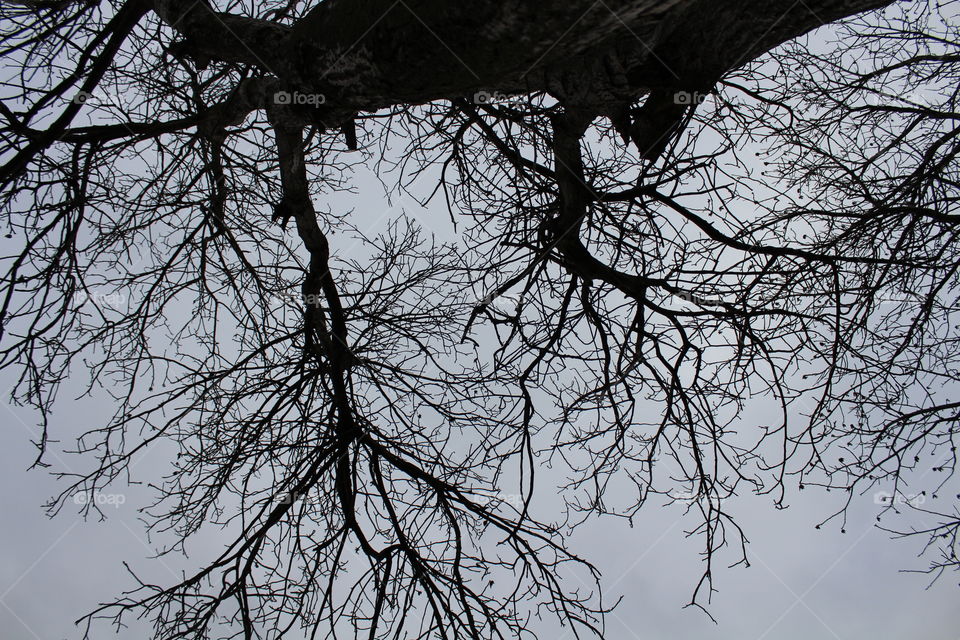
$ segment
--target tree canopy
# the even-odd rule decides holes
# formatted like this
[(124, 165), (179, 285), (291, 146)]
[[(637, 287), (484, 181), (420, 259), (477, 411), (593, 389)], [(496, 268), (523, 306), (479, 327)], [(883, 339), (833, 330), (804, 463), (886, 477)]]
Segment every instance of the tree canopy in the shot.
[[(901, 497), (945, 488), (956, 466), (958, 347), (960, 52), (958, 3), (878, 0), (365, 0), (224, 0), (3, 0), (0, 40), (4, 64), (0, 114), (0, 212), (11, 251), (1, 259), (0, 367), (16, 372), (15, 401), (37, 408), (44, 424), (36, 464), (48, 465), (58, 388), (87, 371), (91, 393), (109, 394), (116, 410), (108, 424), (91, 426), (76, 445), (90, 472), (71, 475), (49, 509), (137, 476), (130, 462), (148, 448), (169, 452), (169, 474), (151, 479), (150, 530), (175, 536), (172, 554), (204, 527), (223, 527), (223, 552), (175, 585), (145, 582), (90, 614), (86, 626), (148, 615), (158, 639), (223, 637), (536, 638), (532, 615), (556, 617), (576, 637), (601, 636), (608, 601), (562, 578), (566, 564), (598, 573), (566, 544), (570, 531), (591, 517), (638, 518), (654, 496), (682, 499), (700, 516), (705, 571), (691, 582), (695, 606), (709, 599), (715, 562), (744, 563), (746, 538), (724, 500), (744, 492), (766, 495), (782, 507), (796, 490), (819, 488), (845, 493), (845, 504), (870, 491), (887, 491), (894, 511)], [(333, 197), (355, 189), (362, 169), (371, 170), (390, 192), (447, 208), (456, 236), (440, 240), (408, 217), (370, 235), (371, 212), (336, 210)], [(929, 572), (955, 569), (960, 513), (926, 503), (929, 542)], [(823, 521), (843, 527), (845, 507)]]

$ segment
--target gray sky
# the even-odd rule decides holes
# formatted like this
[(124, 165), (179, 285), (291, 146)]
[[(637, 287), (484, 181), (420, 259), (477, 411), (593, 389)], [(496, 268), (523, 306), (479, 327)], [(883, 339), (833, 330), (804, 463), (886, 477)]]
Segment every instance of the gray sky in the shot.
[[(709, 610), (718, 624), (696, 609), (684, 608), (702, 571), (700, 539), (683, 533), (699, 523), (694, 515), (685, 518), (682, 505), (658, 508), (666, 500), (652, 498), (631, 527), (621, 519), (595, 518), (580, 528), (570, 542), (572, 551), (594, 562), (602, 572), (608, 601), (624, 598), (608, 621), (608, 639), (784, 640), (818, 638), (849, 640), (896, 639), (956, 640), (960, 637), (957, 574), (948, 574), (928, 589), (930, 575), (900, 572), (907, 568), (924, 568), (927, 558), (918, 558), (924, 538), (896, 541), (875, 526), (879, 508), (871, 495), (861, 496), (850, 510), (845, 534), (835, 522), (815, 531), (814, 524), (840, 508), (842, 495), (811, 490), (788, 496), (789, 509), (776, 510), (770, 497), (742, 495), (726, 506), (733, 510), (751, 542), (747, 552), (752, 567), (724, 568), (738, 557), (730, 551), (719, 554), (713, 581), (718, 591)], [(26, 470), (36, 453), (30, 441), (38, 436), (35, 413), (9, 405), (6, 392), (0, 398), (3, 427), (0, 431), (2, 542), (0, 546), (0, 640), (61, 640), (81, 635), (72, 622), (102, 601), (109, 601), (134, 584), (123, 565), (124, 560), (145, 579), (167, 584), (219, 551), (221, 542), (207, 531), (189, 543), (190, 558), (175, 556), (149, 561), (156, 547), (146, 536), (138, 512), (149, 494), (141, 487), (116, 486), (103, 495), (106, 521), (83, 520), (72, 503), (53, 520), (45, 515), (41, 505), (61, 486), (45, 469)], [(112, 412), (109, 397), (102, 393), (76, 401), (86, 377), (80, 372), (72, 386), (64, 389), (51, 425), (52, 436), (61, 440), (47, 460), (57, 472), (82, 468), (84, 460), (56, 452), (70, 446), (70, 436), (103, 422)], [(358, 195), (328, 204), (341, 210), (361, 211), (367, 232), (375, 233), (403, 211), (442, 238), (452, 237), (447, 213), (437, 207), (427, 212), (401, 198), (388, 205), (372, 175), (358, 175)], [(155, 478), (167, 468), (161, 452), (141, 457), (133, 467), (139, 479)], [(904, 514), (904, 519), (887, 521), (890, 526), (923, 527), (925, 522), (915, 514)], [(545, 621), (540, 638), (569, 640)], [(145, 638), (143, 629), (121, 630), (119, 638)], [(943, 492), (945, 503), (960, 491), (956, 481)], [(11, 387), (9, 371), (0, 376), (0, 392)], [(333, 251), (349, 252), (350, 246), (339, 245)]]
[[(860, 497), (851, 510), (846, 535), (834, 523), (815, 531), (814, 524), (839, 508), (841, 495), (810, 490), (790, 496), (788, 510), (775, 510), (770, 497), (740, 496), (730, 505), (752, 544), (747, 548), (752, 567), (725, 568), (737, 558), (729, 551), (718, 556), (715, 584), (719, 590), (710, 609), (718, 624), (693, 608), (683, 609), (702, 571), (699, 537), (686, 538), (684, 531), (697, 525), (696, 516), (684, 517), (682, 504), (659, 508), (667, 500), (652, 498), (632, 527), (618, 518), (595, 519), (575, 533), (571, 549), (599, 566), (609, 601), (624, 599), (608, 621), (607, 639), (659, 638), (752, 640), (914, 638), (953, 640), (959, 637), (960, 617), (956, 576), (948, 574), (927, 591), (930, 576), (898, 572), (905, 568), (923, 568), (927, 560), (917, 557), (923, 540), (895, 541), (874, 526), (878, 507), (870, 495)], [(137, 511), (148, 495), (141, 487), (116, 486), (102, 498), (106, 521), (84, 521), (77, 514), (79, 506), (50, 520), (40, 505), (57, 491), (58, 484), (45, 470), (25, 470), (36, 453), (29, 441), (37, 435), (36, 416), (26, 409), (8, 406), (5, 397), (0, 446), (2, 482), (3, 542), (0, 549), (0, 636), (5, 640), (58, 640), (80, 636), (71, 622), (102, 601), (108, 601), (133, 584), (121, 562), (126, 561), (144, 577), (165, 585), (220, 549), (217, 538), (207, 533), (189, 543), (190, 559), (174, 556), (148, 561), (155, 547), (146, 538)], [(443, 210), (421, 211), (408, 199), (394, 199), (392, 205), (371, 195), (380, 192), (369, 175), (359, 177), (361, 196), (344, 196), (343, 207), (356, 206), (373, 234), (404, 211), (442, 237), (451, 233)], [(77, 400), (85, 377), (79, 371), (72, 389), (65, 389), (51, 424), (52, 433), (63, 441), (58, 448), (69, 448), (69, 436), (106, 419), (112, 407), (103, 394)], [(162, 452), (148, 453), (133, 466), (138, 479), (156, 478), (165, 468)], [(66, 454), (49, 456), (56, 470), (81, 469), (85, 461)], [(130, 629), (120, 632), (119, 638), (144, 638), (146, 633)], [(564, 637), (545, 621), (541, 637)], [(924, 523), (913, 516), (900, 522), (919, 527)], [(13, 380), (0, 375), (0, 387), (7, 390)]]
[[(831, 638), (849, 640), (888, 638), (957, 639), (960, 622), (956, 575), (946, 575), (927, 591), (928, 576), (898, 572), (905, 567), (922, 567), (924, 560), (915, 558), (920, 540), (894, 541), (873, 525), (876, 508), (869, 495), (853, 508), (846, 535), (833, 525), (816, 532), (813, 523), (832, 511), (837, 502), (827, 493), (808, 491), (790, 500), (790, 509), (776, 511), (768, 498), (749, 496), (738, 498), (734, 508), (751, 541), (748, 552), (752, 567), (718, 570), (712, 613), (718, 625), (695, 609), (683, 609), (700, 571), (698, 538), (686, 538), (682, 531), (694, 523), (679, 506), (658, 509), (652, 501), (632, 529), (620, 520), (604, 519), (585, 524), (572, 541), (574, 550), (594, 561), (603, 572), (608, 597), (624, 599), (608, 621), (608, 638), (736, 639), (741, 640)], [(29, 413), (5, 405), (1, 447), (3, 543), (0, 547), (0, 637), (6, 640), (55, 640), (78, 637), (71, 620), (132, 584), (121, 561), (160, 581), (174, 580), (178, 568), (191, 563), (176, 557), (154, 562), (146, 559), (152, 553), (136, 511), (138, 491), (116, 489), (127, 501), (117, 506), (105, 504), (106, 522), (85, 521), (69, 510), (50, 520), (39, 507), (58, 485), (45, 471), (24, 471), (34, 452), (29, 441), (35, 432)], [(82, 403), (59, 413), (54, 425), (96, 411)], [(206, 539), (189, 545), (197, 559), (217, 550), (216, 540)], [(161, 465), (146, 458), (136, 466), (143, 476)], [(119, 638), (141, 638), (145, 635), (126, 629)]]

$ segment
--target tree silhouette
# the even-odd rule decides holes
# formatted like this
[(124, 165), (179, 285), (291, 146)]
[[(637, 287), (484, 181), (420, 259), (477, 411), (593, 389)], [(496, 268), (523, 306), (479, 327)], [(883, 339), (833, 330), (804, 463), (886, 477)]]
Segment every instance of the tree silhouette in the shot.
[[(304, 627), (309, 637), (535, 638), (531, 615), (553, 614), (577, 637), (603, 634), (604, 600), (563, 578), (567, 564), (598, 573), (564, 544), (571, 530), (592, 515), (634, 517), (651, 497), (665, 495), (700, 513), (705, 567), (691, 604), (710, 596), (714, 556), (728, 544), (744, 563), (746, 538), (723, 501), (742, 492), (769, 494), (782, 506), (794, 487), (821, 486), (855, 495), (886, 488), (894, 510), (916, 470), (935, 494), (955, 468), (958, 401), (947, 397), (957, 377), (958, 180), (960, 55), (956, 2), (893, 4), (887, 0), (511, 0), (453, 3), (434, 0), (211, 3), (188, 0), (24, 0), (2, 4), (3, 93), (0, 207), (17, 252), (4, 258), (1, 366), (18, 372), (14, 400), (39, 408), (44, 425), (36, 464), (45, 465), (57, 389), (82, 366), (116, 403), (114, 418), (77, 441), (94, 470), (74, 477), (49, 508), (129, 478), (131, 461), (146, 449), (172, 447), (169, 475), (155, 479), (150, 529), (177, 535), (176, 551), (204, 525), (224, 528), (224, 552), (178, 584), (140, 586), (85, 618), (87, 623), (148, 615), (158, 638), (284, 637)], [(456, 242), (441, 243), (411, 222), (396, 221), (380, 236), (365, 235), (360, 212), (330, 210), (331, 194), (348, 191), (359, 166), (370, 166), (402, 192), (418, 177), (436, 185), (422, 200), (444, 202), (460, 230)], [(956, 568), (957, 513), (927, 508), (938, 524), (902, 533), (927, 535), (939, 553), (930, 570)], [(548, 466), (561, 475), (564, 507), (545, 519), (536, 504)], [(342, 253), (359, 242), (361, 258)]]

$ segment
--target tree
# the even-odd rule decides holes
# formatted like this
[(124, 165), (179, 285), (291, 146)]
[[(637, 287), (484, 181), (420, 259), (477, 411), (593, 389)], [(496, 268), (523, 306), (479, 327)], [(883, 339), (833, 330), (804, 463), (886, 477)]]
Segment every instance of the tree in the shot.
[[(956, 3), (894, 5), (886, 0), (631, 0), (449, 3), (436, 0), (221, 3), (174, 0), (25, 0), (3, 5), (2, 212), (20, 250), (5, 259), (1, 365), (19, 372), (14, 400), (37, 407), (44, 421), (37, 465), (47, 464), (48, 417), (59, 387), (81, 364), (116, 402), (114, 420), (83, 435), (77, 449), (97, 464), (49, 504), (54, 513), (76, 492), (94, 493), (129, 474), (131, 459), (145, 449), (172, 445), (171, 474), (157, 484), (151, 527), (186, 541), (203, 526), (222, 526), (229, 540), (204, 569), (174, 585), (145, 584), (85, 620), (151, 615), (158, 638), (281, 637), (303, 624), (312, 638), (346, 628), (366, 637), (532, 637), (529, 612), (551, 612), (579, 636), (601, 633), (606, 603), (560, 578), (566, 564), (591, 565), (565, 548), (566, 533), (591, 515), (634, 517), (652, 495), (683, 496), (702, 516), (705, 569), (691, 602), (699, 606), (710, 591), (714, 557), (723, 547), (747, 542), (723, 500), (745, 490), (770, 495), (781, 505), (797, 484), (857, 493), (888, 486), (893, 510), (917, 468), (948, 478), (956, 464), (957, 402), (934, 392), (956, 382), (957, 243), (958, 47)], [(324, 210), (325, 195), (350, 188), (351, 169), (366, 162), (404, 191), (416, 178), (429, 178), (462, 229), (457, 243), (438, 243), (411, 222), (367, 238), (350, 212)], [(547, 521), (533, 515), (545, 464), (562, 469), (566, 510)], [(941, 551), (931, 570), (956, 568), (958, 514), (941, 510), (930, 541)], [(781, 421), (758, 423), (747, 410), (756, 401), (778, 407)], [(363, 258), (337, 257), (351, 234), (364, 246)], [(792, 407), (812, 397), (815, 407), (799, 425)]]

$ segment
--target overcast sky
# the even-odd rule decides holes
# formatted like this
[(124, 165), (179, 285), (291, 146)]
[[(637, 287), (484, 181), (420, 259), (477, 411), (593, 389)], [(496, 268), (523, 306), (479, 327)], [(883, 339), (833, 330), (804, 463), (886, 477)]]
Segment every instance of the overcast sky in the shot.
[[(925, 539), (894, 540), (875, 525), (881, 507), (871, 494), (858, 497), (850, 510), (845, 534), (835, 521), (817, 531), (814, 525), (841, 507), (843, 495), (810, 490), (789, 495), (787, 509), (776, 510), (771, 496), (739, 496), (727, 504), (748, 536), (750, 567), (725, 568), (738, 557), (729, 551), (718, 556), (714, 584), (718, 590), (708, 610), (717, 623), (696, 608), (685, 608), (703, 569), (700, 537), (687, 537), (684, 532), (700, 523), (694, 515), (685, 518), (683, 506), (652, 498), (631, 527), (623, 519), (595, 518), (580, 528), (571, 542), (571, 551), (593, 562), (602, 571), (607, 601), (623, 600), (608, 620), (608, 639), (786, 640), (818, 638), (850, 640), (894, 639), (957, 640), (960, 636), (960, 576), (948, 573), (930, 587), (931, 576), (901, 570), (924, 568), (929, 559), (918, 557)], [(72, 621), (135, 584), (123, 566), (125, 561), (146, 580), (167, 585), (221, 550), (221, 541), (206, 532), (187, 545), (192, 557), (168, 556), (156, 561), (149, 558), (163, 542), (147, 540), (138, 512), (151, 494), (143, 487), (118, 485), (101, 495), (106, 520), (81, 519), (73, 502), (55, 518), (48, 518), (41, 506), (63, 486), (50, 473), (83, 470), (91, 461), (64, 453), (77, 433), (103, 423), (112, 412), (109, 396), (101, 392), (74, 401), (83, 390), (86, 377), (79, 369), (74, 383), (63, 390), (49, 430), (61, 442), (51, 444), (50, 469), (27, 470), (37, 453), (31, 442), (38, 437), (37, 414), (9, 404), (7, 392), (0, 395), (0, 454), (2, 533), (0, 548), (0, 640), (62, 640), (82, 635)], [(374, 177), (360, 174), (356, 183), (359, 194), (323, 204), (335, 210), (360, 212), (352, 222), (372, 234), (404, 214), (444, 239), (452, 237), (447, 212), (439, 208), (425, 210), (405, 198), (388, 202)], [(167, 468), (162, 449), (139, 458), (133, 466), (136, 479), (157, 479)], [(926, 523), (917, 514), (905, 513), (902, 519), (889, 518), (885, 525), (922, 528)], [(552, 640), (569, 640), (546, 622), (537, 635)], [(148, 638), (144, 628), (121, 629), (116, 638)], [(944, 493), (945, 510), (960, 489), (956, 481)], [(0, 393), (14, 382), (9, 371), (0, 376)], [(6, 255), (17, 240), (0, 241), (0, 253)], [(93, 640), (111, 637), (100, 628)], [(793, 408), (797, 420), (804, 407)]]
[[(722, 553), (714, 581), (718, 591), (709, 610), (718, 624), (696, 609), (684, 608), (702, 571), (700, 538), (687, 538), (683, 532), (697, 523), (694, 516), (685, 519), (682, 504), (661, 508), (654, 497), (631, 528), (619, 519), (597, 519), (583, 526), (572, 541), (573, 551), (593, 561), (601, 570), (608, 600), (624, 599), (608, 620), (608, 639), (656, 638), (757, 640), (827, 638), (866, 640), (874, 638), (923, 638), (929, 640), (956, 640), (960, 635), (957, 576), (948, 574), (926, 591), (930, 576), (899, 572), (905, 568), (924, 568), (920, 538), (897, 542), (873, 525), (879, 508), (870, 494), (855, 501), (845, 534), (834, 523), (815, 531), (814, 524), (838, 509), (841, 495), (807, 490), (792, 494), (788, 510), (775, 510), (771, 497), (741, 496), (725, 506), (733, 510), (748, 535), (750, 568), (724, 568), (736, 555)], [(193, 559), (174, 557), (148, 561), (155, 548), (146, 538), (137, 511), (149, 494), (141, 487), (118, 486), (102, 497), (106, 521), (84, 521), (77, 514), (79, 506), (50, 520), (40, 505), (57, 491), (57, 483), (46, 470), (26, 470), (36, 453), (30, 442), (38, 434), (35, 414), (4, 402), (0, 447), (2, 482), (3, 543), (0, 547), (0, 636), (3, 640), (57, 640), (80, 637), (72, 621), (133, 584), (122, 563), (126, 561), (146, 578), (168, 585), (179, 573), (220, 550), (216, 537), (197, 538), (188, 547)], [(371, 175), (358, 175), (361, 196), (344, 196), (343, 208), (355, 206), (372, 234), (392, 219), (405, 214), (444, 237), (451, 233), (444, 210), (422, 210), (408, 199), (387, 200), (372, 195), (381, 192)], [(113, 407), (103, 394), (77, 400), (84, 378), (79, 371), (71, 394), (65, 389), (51, 425), (52, 433), (64, 441), (53, 450), (69, 448), (69, 435), (103, 421)], [(163, 452), (153, 452), (137, 460), (133, 469), (139, 479), (156, 478), (165, 468)], [(84, 469), (84, 459), (60, 453), (49, 457), (54, 471)], [(119, 638), (145, 638), (144, 630), (121, 630)], [(542, 637), (554, 637), (557, 633), (545, 622)], [(921, 527), (923, 522), (912, 516), (900, 522)], [(0, 377), (3, 390), (10, 387), (10, 376)]]
[[(868, 495), (852, 511), (846, 535), (833, 525), (815, 531), (814, 524), (838, 504), (829, 494), (810, 491), (790, 500), (790, 509), (777, 511), (768, 498), (745, 496), (732, 505), (751, 541), (748, 552), (752, 567), (719, 570), (716, 576), (717, 593), (710, 609), (717, 625), (697, 610), (683, 608), (700, 573), (699, 539), (684, 537), (684, 529), (696, 521), (684, 518), (681, 506), (658, 508), (651, 502), (631, 528), (619, 519), (596, 520), (584, 526), (574, 540), (573, 550), (593, 560), (603, 572), (608, 597), (624, 599), (608, 621), (608, 638), (735, 639), (739, 640), (833, 638), (848, 640), (911, 638), (954, 640), (960, 636), (957, 577), (948, 574), (927, 591), (928, 576), (898, 572), (905, 567), (922, 567), (924, 560), (915, 558), (920, 540), (896, 541), (873, 525), (877, 508)], [(153, 548), (146, 539), (136, 509), (141, 490), (117, 488), (124, 504), (104, 504), (107, 521), (84, 521), (72, 511), (50, 520), (39, 507), (58, 485), (44, 470), (25, 471), (35, 452), (29, 442), (36, 432), (30, 413), (7, 406), (1, 435), (3, 543), (0, 547), (0, 636), (5, 640), (56, 640), (79, 637), (72, 621), (100, 601), (107, 600), (132, 584), (121, 562), (162, 582), (175, 579), (178, 567), (192, 564), (175, 558), (148, 561)], [(97, 411), (83, 401), (60, 411), (53, 427)], [(190, 545), (196, 559), (217, 551), (216, 539)], [(163, 466), (147, 457), (135, 466), (142, 477)], [(120, 632), (119, 638), (145, 638), (132, 629)], [(61, 465), (77, 462), (61, 455)]]

